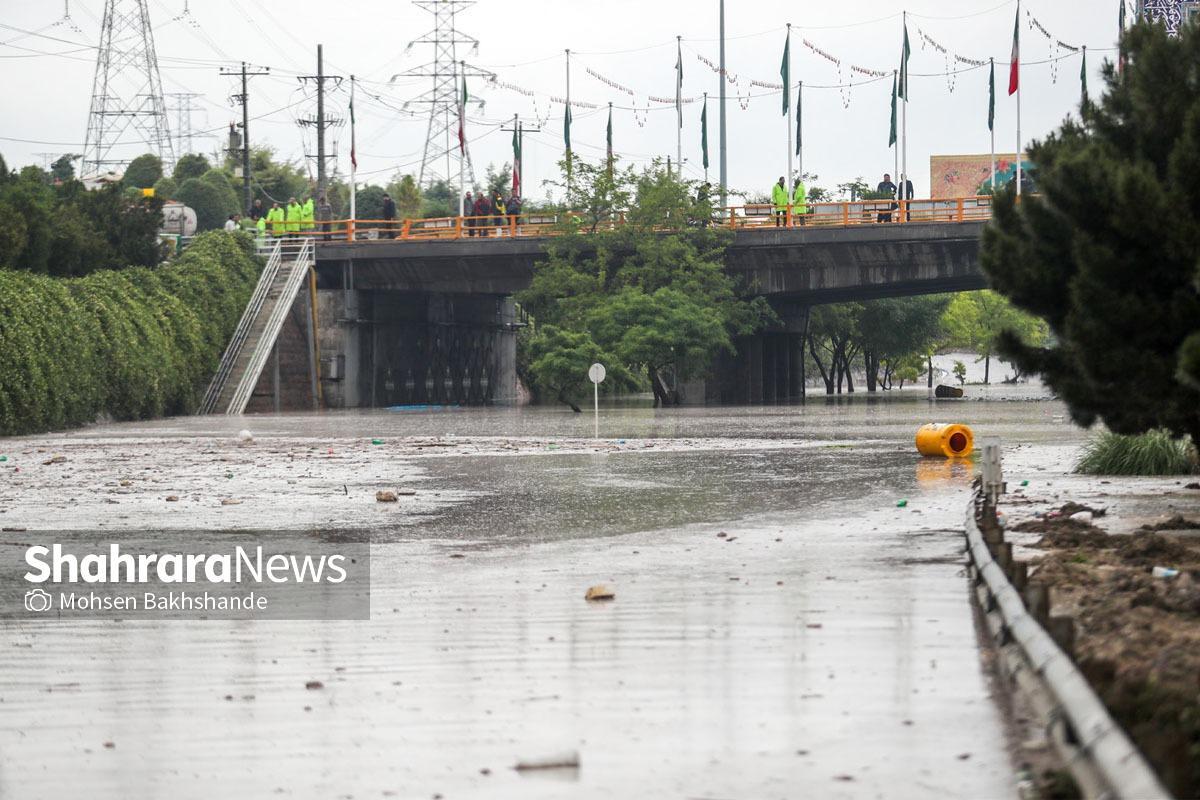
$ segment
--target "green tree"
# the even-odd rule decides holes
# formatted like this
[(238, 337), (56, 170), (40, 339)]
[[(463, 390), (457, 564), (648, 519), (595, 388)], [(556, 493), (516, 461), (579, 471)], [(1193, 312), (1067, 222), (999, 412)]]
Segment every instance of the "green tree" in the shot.
[(178, 191), (178, 185), (172, 177), (165, 176), (154, 183), (155, 196), (165, 201), (174, 199)]
[(206, 158), (202, 155), (189, 153), (182, 156), (177, 162), (173, 173), (173, 177), (177, 183), (181, 185), (190, 178), (198, 178), (210, 170), (211, 166)]
[(953, 363), (953, 368), (952, 372), (961, 385), (965, 385), (967, 370), (965, 363), (960, 360), (955, 360)]
[(457, 216), (459, 212), (459, 202), (457, 190), (444, 180), (439, 180), (434, 182), (423, 191), (421, 211), (421, 217), (428, 218)]
[[(564, 374), (585, 378), (587, 363), (580, 372), (576, 368), (587, 358), (604, 361), (611, 373), (646, 376), (657, 405), (675, 402), (663, 374), (670, 372), (680, 381), (704, 374), (718, 352), (731, 349), (734, 338), (752, 333), (775, 317), (763, 301), (743, 301), (722, 266), (729, 232), (692, 224), (704, 214), (694, 199), (694, 188), (657, 165), (642, 172), (619, 171), (573, 159), (568, 202), (580, 211), (581, 225), (571, 225), (548, 246), (548, 257), (536, 270), (530, 289), (518, 298), (539, 325), (554, 328), (556, 335), (547, 339), (533, 337), (539, 350), (529, 361), (536, 385), (562, 387)], [(573, 365), (551, 380), (540, 374), (551, 365)], [(617, 227), (606, 224), (623, 214), (628, 222)], [(592, 346), (606, 356), (602, 359), (592, 355)], [(568, 394), (585, 384), (568, 384)], [(556, 349), (568, 350), (575, 355), (556, 353)]]
[(1200, 294), (1195, 283), (1200, 252), (1200, 47), (1200, 28), (1184, 25), (1178, 37), (1169, 37), (1160, 25), (1137, 25), (1122, 38), (1130, 66), (1119, 76), (1109, 63), (1104, 69), (1105, 93), (1080, 109), (1082, 121), (1068, 119), (1057, 132), (1030, 147), (1030, 158), (1039, 165), (1040, 196), (1024, 197), (1018, 206), (1010, 190), (996, 195), (993, 223), (985, 230), (981, 260), (995, 287), (1019, 307), (1046, 320), (1056, 340), (1051, 346), (1036, 347), (1005, 333), (999, 349), (1026, 371), (1041, 373), (1067, 403), (1075, 420), (1086, 427), (1101, 419), (1113, 432), (1132, 434), (1162, 427), (1200, 442), (1200, 388), (1181, 379), (1196, 365), (1183, 343), (1200, 339)]
[(229, 194), (213, 183), (199, 178), (190, 178), (181, 183), (176, 198), (195, 211), (197, 216), (197, 231), (218, 229), (222, 227), (230, 214), (235, 213), (237, 209), (236, 200), (231, 201)]
[(422, 193), (414, 177), (410, 174), (397, 175), (386, 187), (397, 207), (397, 217), (401, 219), (413, 219), (421, 217), (422, 205)]
[(857, 334), (861, 344), (868, 391), (873, 392), (881, 385), (886, 389), (890, 387), (894, 371), (900, 364), (930, 351), (942, 333), (941, 319), (951, 301), (949, 296), (909, 297), (877, 300), (864, 303), (857, 317)]
[(494, 164), (488, 164), (485, 175), (485, 188), (489, 199), (499, 193), (507, 195), (512, 185), (512, 171), (511, 164), (505, 163), (497, 170)]
[(156, 181), (163, 177), (163, 167), (161, 159), (156, 155), (147, 153), (135, 158), (128, 164), (122, 179), (127, 186), (135, 187), (140, 189), (152, 187)]
[(50, 171), (53, 179), (58, 182), (66, 182), (75, 179), (75, 171), (73, 162), (82, 156), (79, 154), (72, 154), (68, 153), (61, 156), (52, 163)]
[(546, 324), (535, 332), (528, 344), (529, 371), (533, 378), (534, 388), (542, 398), (550, 398), (568, 405), (577, 413), (581, 410), (577, 401), (592, 387), (587, 375), (590, 364), (599, 362), (606, 365), (608, 374), (602, 388), (608, 393), (615, 387), (628, 388), (634, 385), (632, 378), (619, 364), (618, 359), (598, 345), (586, 331), (570, 331)]
[(993, 291), (984, 291), (956, 294), (946, 310), (943, 319), (946, 331), (945, 345), (971, 350), (976, 353), (984, 363), (984, 384), (990, 384), (990, 359), (995, 355), (1002, 334), (1007, 330), (1029, 346), (1041, 346), (1045, 344), (1048, 334), (1047, 326), (1042, 320), (1019, 310), (1001, 295)]

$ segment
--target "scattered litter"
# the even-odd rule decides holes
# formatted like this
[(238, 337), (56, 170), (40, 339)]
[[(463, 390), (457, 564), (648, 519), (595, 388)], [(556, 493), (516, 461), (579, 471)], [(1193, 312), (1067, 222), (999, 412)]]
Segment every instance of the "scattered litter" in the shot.
[(115, 743), (111, 741), (105, 741), (102, 746), (106, 749), (115, 749)]
[(896, 502), (896, 507), (903, 508), (907, 507), (908, 502), (907, 499), (901, 499)]
[(1025, 487), (1029, 486), (1029, 480), (1023, 480), (1020, 482), (1020, 486)]
[(319, 690), (324, 688), (324, 684), (318, 680), (311, 680), (305, 683), (305, 688), (308, 690)]
[(1069, 519), (1077, 522), (1090, 523), (1094, 520), (1094, 514), (1090, 511), (1080, 511), (1070, 515)]
[(729, 542), (735, 541), (738, 537), (734, 536), (726, 537), (726, 541)]
[(823, 623), (810, 623), (805, 626), (810, 629), (819, 629), (823, 628)]
[(250, 444), (254, 442), (254, 438), (250, 431), (246, 429), (242, 429), (237, 435), (238, 441), (243, 444)]
[(722, 531), (717, 534), (717, 538), (724, 538), (728, 536), (727, 532), (723, 531)]
[(234, 476), (232, 472), (226, 472), (223, 476), (227, 479), (232, 479)]
[(395, 492), (387, 490), (378, 490), (375, 495), (377, 502), (384, 502), (388, 503), (393, 502), (397, 502), (398, 498)]
[(230, 498), (225, 498), (221, 500), (221, 506), (227, 506), (238, 505), (242, 503), (242, 501), (238, 499)]
[(178, 502), (180, 498), (176, 495), (168, 495), (165, 499), (166, 502)]
[(0, 463), (5, 462), (9, 459), (6, 455), (0, 455)]
[(0, 531), (7, 532), (25, 532), (27, 528), (23, 527), (15, 527), (10, 526), (6, 527), (0, 528)]
[(67, 457), (60, 455), (51, 458), (43, 462), (42, 461), (43, 465), (49, 465), (63, 463), (67, 461)]
[(396, 494), (399, 496), (413, 496), (417, 494), (416, 490), (409, 488), (401, 488), (396, 490)]
[(120, 486), (124, 487), (128, 487), (132, 485), (132, 481), (128, 480), (121, 480), (120, 482)]
[(372, 445), (380, 445), (384, 444), (384, 439), (374, 438), (370, 441)]
[(615, 591), (606, 585), (602, 584), (599, 584), (589, 587), (585, 595), (585, 600), (592, 601), (610, 600), (615, 599)]
[(1155, 566), (1152, 570), (1152, 576), (1156, 578), (1172, 578), (1178, 576), (1180, 570), (1172, 568), (1160, 566)]
[(518, 771), (551, 769), (578, 769), (580, 765), (580, 758), (577, 751), (568, 751), (562, 753), (549, 755), (541, 757), (519, 759), (514, 768)]
[(461, 553), (451, 553), (448, 558), (457, 559), (462, 559), (466, 557), (466, 555)]
[[(1193, 483), (1186, 484), (1184, 488), (1191, 490), (1200, 490), (1200, 482), (1191, 482)], [(0, 456), (0, 461), (4, 461), (4, 458)]]

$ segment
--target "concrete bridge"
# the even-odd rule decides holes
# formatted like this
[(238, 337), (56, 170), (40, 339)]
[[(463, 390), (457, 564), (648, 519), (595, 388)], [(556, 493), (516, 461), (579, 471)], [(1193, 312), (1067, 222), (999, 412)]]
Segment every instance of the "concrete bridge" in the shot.
[[(545, 258), (548, 237), (532, 236), (318, 242), (316, 251), (319, 382), (324, 407), (387, 406), (417, 404), (510, 404), (519, 400), (515, 369), (516, 331), (522, 326), (510, 297), (530, 285), (536, 263)], [(979, 237), (986, 220), (973, 221), (737, 228), (727, 254), (727, 266), (747, 295), (767, 296), (783, 320), (783, 327), (738, 342), (738, 354), (714, 366), (717, 379), (683, 388), (687, 402), (783, 402), (804, 395), (804, 348), (809, 307), (827, 303), (978, 289), (987, 286), (978, 264)], [(278, 347), (292, 350), (278, 379), (265, 373), (258, 389), (258, 408), (270, 407), (261, 397), (274, 394), (277, 408), (296, 404), (278, 396), (299, 398), (312, 383), (312, 367), (299, 376), (285, 365), (305, 362), (303, 325), (298, 317), (289, 341), (286, 329)]]

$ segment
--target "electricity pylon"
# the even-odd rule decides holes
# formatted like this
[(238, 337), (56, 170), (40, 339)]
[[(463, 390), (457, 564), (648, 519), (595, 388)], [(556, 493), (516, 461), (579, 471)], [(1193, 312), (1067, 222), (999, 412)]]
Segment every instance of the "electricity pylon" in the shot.
[(175, 161), (148, 9), (146, 0), (106, 0), (100, 36), (81, 172), (81, 176), (89, 177), (122, 167), (135, 157), (145, 152), (154, 153), (162, 159), (165, 172), (170, 173)]

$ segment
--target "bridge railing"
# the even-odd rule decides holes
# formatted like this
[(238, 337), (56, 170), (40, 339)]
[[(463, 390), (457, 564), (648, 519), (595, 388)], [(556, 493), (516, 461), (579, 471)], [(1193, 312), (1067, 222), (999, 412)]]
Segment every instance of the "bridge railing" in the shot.
[[(778, 228), (841, 227), (868, 225), (954, 223), (985, 221), (991, 218), (992, 206), (990, 195), (974, 197), (808, 203), (805, 207), (776, 208), (771, 204), (747, 204), (714, 209), (711, 220), (693, 219), (689, 224), (744, 230), (774, 230)], [(570, 212), (531, 212), (514, 215), (501, 214), (485, 216), (444, 217), (423, 219), (348, 219), (317, 222), (301, 231), (267, 230), (267, 238), (287, 236), (312, 238), (319, 242), (415, 241), (547, 237), (592, 228), (581, 215)], [(618, 215), (597, 225), (597, 229), (612, 230), (624, 224), (624, 215)]]

